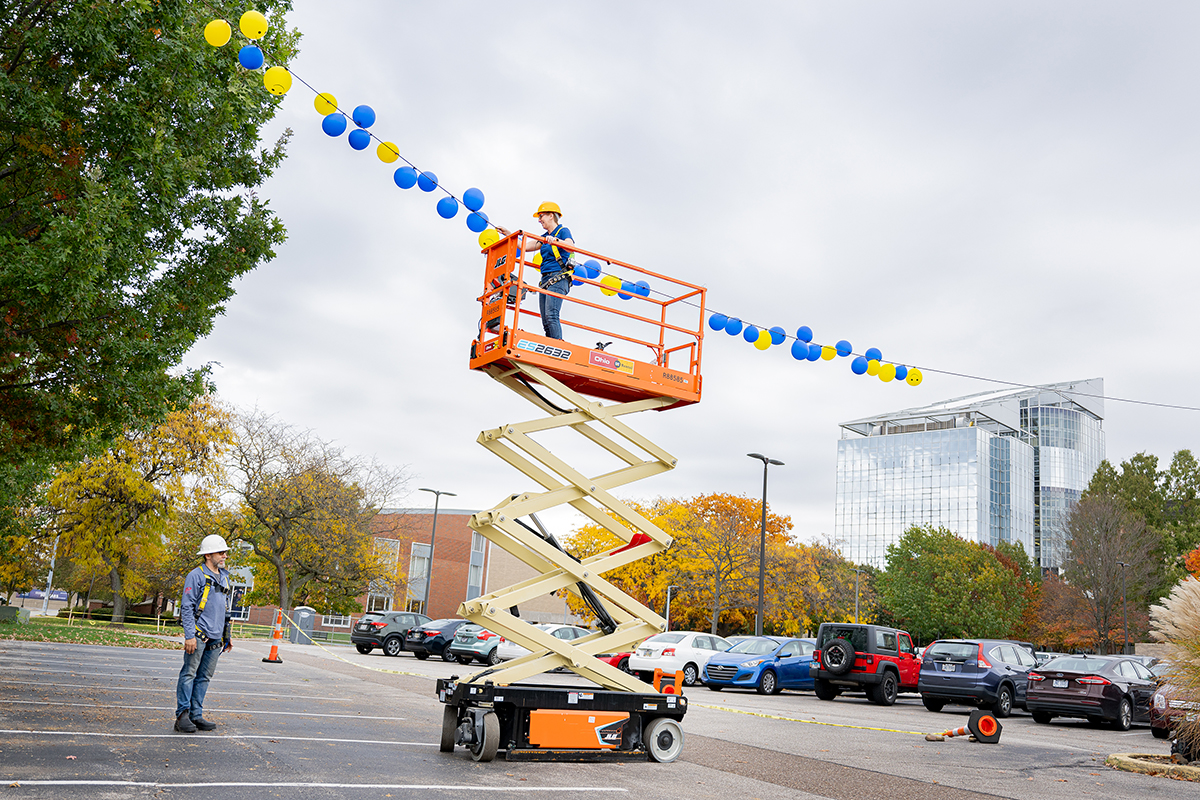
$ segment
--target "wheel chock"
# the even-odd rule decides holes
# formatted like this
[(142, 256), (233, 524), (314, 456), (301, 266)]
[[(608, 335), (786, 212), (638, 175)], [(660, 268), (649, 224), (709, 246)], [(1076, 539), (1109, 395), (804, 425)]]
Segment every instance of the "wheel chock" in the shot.
[(947, 738), (958, 736), (969, 736), (972, 741), (989, 744), (998, 743), (1003, 727), (992, 713), (982, 710), (971, 711), (967, 725), (937, 734), (929, 734), (925, 736), (926, 741), (943, 741)]

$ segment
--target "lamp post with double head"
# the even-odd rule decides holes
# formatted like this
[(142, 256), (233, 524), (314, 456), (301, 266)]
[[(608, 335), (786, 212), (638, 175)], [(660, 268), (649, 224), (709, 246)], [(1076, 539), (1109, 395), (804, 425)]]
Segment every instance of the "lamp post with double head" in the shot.
[(678, 588), (676, 585), (670, 585), (667, 587), (666, 604), (665, 614), (666, 622), (666, 630), (670, 632), (670, 616), (672, 593), (673, 589)]
[(432, 526), (428, 566), (426, 572), (425, 590), (422, 608), (422, 613), (428, 615), (428, 605), (431, 587), (432, 571), (439, 507), (440, 496), (444, 495), (452, 497), (458, 496), (455, 493), (420, 487), (419, 491), (428, 492), (435, 495), (435, 506)]
[(859, 624), (859, 579), (863, 570), (859, 568), (851, 568), (856, 575), (855, 584), (855, 624)]
[(762, 461), (764, 469), (763, 476), (763, 493), (761, 513), (761, 520), (759, 566), (759, 584), (756, 626), (756, 635), (762, 636), (763, 632), (765, 577), (765, 547), (766, 525), (767, 489), (767, 473), (769, 465), (783, 466), (783, 462), (773, 459), (757, 453), (749, 453), (748, 456)]
[(1126, 591), (1126, 571), (1129, 566), (1127, 562), (1117, 562), (1119, 567), (1121, 567), (1122, 581), (1122, 600), (1124, 623), (1124, 635), (1123, 654), (1128, 654), (1129, 650), (1128, 619), (1127, 614)]

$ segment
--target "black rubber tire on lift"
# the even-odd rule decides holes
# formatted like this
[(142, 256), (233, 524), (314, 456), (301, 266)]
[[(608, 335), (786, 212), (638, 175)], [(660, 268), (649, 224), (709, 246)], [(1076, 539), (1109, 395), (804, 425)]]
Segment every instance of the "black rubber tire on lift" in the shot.
[(397, 634), (386, 639), (383, 644), (383, 652), (387, 655), (393, 657), (398, 657), (400, 653), (404, 651), (404, 645), (403, 641)]
[(1115, 730), (1122, 731), (1127, 731), (1131, 728), (1133, 717), (1133, 708), (1131, 699), (1127, 696), (1122, 698), (1119, 706), (1117, 718), (1112, 721), (1112, 725)]
[(691, 663), (687, 663), (683, 669), (683, 685), (691, 687), (696, 685), (699, 680), (699, 671), (695, 664)]
[(459, 664), (464, 665), (470, 665), (473, 660), (474, 660), (472, 656), (464, 654), (460, 654), (455, 656), (455, 657)]
[(1159, 739), (1166, 739), (1171, 737), (1171, 730), (1167, 728), (1152, 727), (1151, 732), (1154, 738)]
[(448, 646), (443, 649), (441, 653), (441, 657), (443, 661), (448, 663), (452, 662), (456, 660), (455, 656), (450, 652)]
[(458, 720), (457, 708), (447, 704), (444, 708), (442, 729), (440, 743), (440, 751), (446, 753), (453, 752), (455, 743)]
[(682, 750), (684, 742), (684, 735), (681, 727), (677, 721), (668, 717), (657, 717), (647, 724), (643, 732), (642, 738), (649, 756), (653, 761), (661, 763), (670, 763), (677, 759)]
[(814, 692), (819, 699), (829, 701), (833, 700), (841, 693), (839, 689), (825, 680), (818, 678), (814, 680)]
[(1042, 724), (1048, 724), (1052, 721), (1053, 717), (1051, 713), (1044, 711), (1039, 710), (1030, 712), (1035, 723)]
[(356, 648), (359, 653), (365, 655), (371, 653), (373, 649), (373, 645), (363, 644), (357, 644)]
[(500, 736), (500, 726), (498, 717), (495, 712), (487, 712), (484, 717), (484, 730), (482, 740), (471, 748), (472, 759), (478, 762), (491, 762), (497, 754)]
[(869, 699), (877, 705), (886, 706), (894, 705), (899, 693), (897, 675), (889, 669), (884, 671), (881, 682), (870, 689), (868, 693)]
[(429, 657), (429, 653), (426, 651), (413, 651), (413, 655), (419, 660), (425, 660)]
[(771, 695), (779, 693), (780, 689), (778, 678), (773, 670), (765, 670), (760, 677), (759, 685), (756, 688), (759, 693), (765, 695)]
[(922, 702), (925, 708), (930, 711), (936, 713), (941, 711), (945, 707), (945, 702), (939, 699), (929, 697), (922, 695)]
[(825, 644), (822, 653), (822, 661), (827, 671), (835, 676), (839, 676), (848, 673), (854, 666), (856, 654), (853, 645), (845, 639), (835, 639)]
[(1007, 684), (1002, 684), (999, 688), (996, 701), (989, 707), (994, 716), (1000, 719), (1009, 717), (1011, 713), (1013, 702), (1013, 692), (1012, 687)]

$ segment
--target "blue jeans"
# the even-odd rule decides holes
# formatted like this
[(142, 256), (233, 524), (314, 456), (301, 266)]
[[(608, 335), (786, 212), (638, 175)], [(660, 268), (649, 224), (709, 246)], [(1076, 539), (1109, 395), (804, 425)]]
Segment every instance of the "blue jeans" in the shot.
[(545, 335), (550, 338), (559, 339), (563, 338), (560, 320), (560, 312), (564, 296), (568, 293), (572, 277), (568, 275), (558, 281), (544, 287), (544, 291), (549, 293), (539, 294), (539, 308)]
[(221, 653), (221, 642), (217, 640), (208, 642), (198, 641), (196, 651), (190, 654), (184, 653), (184, 664), (179, 674), (177, 689), (177, 702), (176, 717), (190, 710), (189, 718), (196, 719), (203, 715), (203, 703), (211, 678), (215, 671), (218, 659)]

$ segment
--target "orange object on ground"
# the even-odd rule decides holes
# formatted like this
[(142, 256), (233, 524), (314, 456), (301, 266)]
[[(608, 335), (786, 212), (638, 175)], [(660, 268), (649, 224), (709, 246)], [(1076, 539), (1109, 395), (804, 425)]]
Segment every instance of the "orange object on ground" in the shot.
[[(678, 695), (682, 693), (682, 688), (683, 672), (667, 673), (660, 668), (656, 668), (654, 672), (653, 683), (655, 691), (665, 694), (673, 694)], [(674, 683), (663, 686), (663, 678), (671, 680)]]
[(274, 630), (272, 636), (272, 646), (268, 657), (262, 659), (263, 662), (270, 663), (283, 663), (281, 658), (278, 655), (278, 644), (282, 637), (282, 625), (283, 613), (280, 609), (277, 614)]

